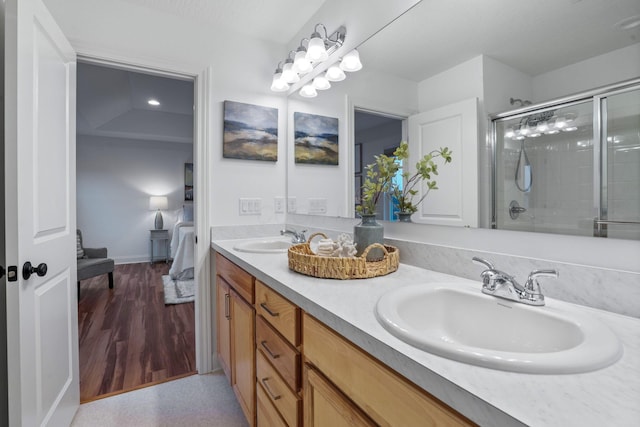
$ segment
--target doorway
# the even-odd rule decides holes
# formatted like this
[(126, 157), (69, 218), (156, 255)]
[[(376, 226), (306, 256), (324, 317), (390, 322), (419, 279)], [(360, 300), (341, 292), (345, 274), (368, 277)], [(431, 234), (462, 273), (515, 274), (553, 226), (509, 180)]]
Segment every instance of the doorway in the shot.
[[(354, 188), (355, 192), (354, 205), (358, 206), (361, 196), (361, 190), (362, 184), (366, 178), (366, 166), (375, 162), (375, 155), (384, 154), (391, 157), (396, 148), (400, 145), (401, 141), (406, 140), (406, 117), (359, 108), (355, 108), (354, 113)], [(398, 221), (395, 213), (397, 209), (392, 199), (392, 194), (383, 194), (383, 199), (376, 206), (378, 219), (389, 221)], [(401, 169), (397, 178), (401, 182)]]
[[(107, 247), (110, 258), (115, 260), (114, 289), (110, 290), (106, 284), (106, 275), (81, 282), (79, 304), (80, 376), (81, 403), (196, 373), (195, 303), (186, 300), (195, 298), (194, 260), (180, 259), (180, 272), (171, 261), (180, 250), (180, 244), (194, 245), (194, 211), (193, 182), (187, 182), (193, 173), (194, 153), (194, 78), (114, 64), (80, 60), (78, 66), (76, 139), (77, 205), (77, 227), (82, 230), (85, 246)], [(160, 211), (151, 210), (151, 196), (165, 198)], [(183, 299), (178, 302), (164, 299), (168, 294), (178, 292)], [(158, 227), (154, 220), (157, 211), (161, 216), (163, 225)], [(190, 227), (190, 240), (185, 231)], [(182, 251), (193, 255), (195, 250)]]

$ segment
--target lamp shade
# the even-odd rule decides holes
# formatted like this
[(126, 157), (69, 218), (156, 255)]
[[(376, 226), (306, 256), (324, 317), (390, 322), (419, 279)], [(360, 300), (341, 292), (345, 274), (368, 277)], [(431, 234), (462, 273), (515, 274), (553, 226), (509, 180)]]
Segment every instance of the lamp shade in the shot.
[(340, 68), (345, 71), (349, 72), (353, 72), (362, 69), (362, 64), (360, 60), (358, 51), (355, 49), (345, 55), (342, 60), (340, 64)]
[(331, 85), (328, 79), (323, 75), (317, 75), (313, 80), (312, 84), (315, 89), (320, 90), (325, 90), (330, 89)]
[(149, 210), (166, 210), (168, 207), (168, 198), (165, 196), (151, 196), (149, 200)]
[(290, 86), (289, 85), (289, 84), (282, 79), (282, 73), (280, 72), (276, 72), (273, 77), (271, 88), (272, 91), (277, 92), (283, 92), (288, 90)]
[(324, 61), (328, 59), (328, 53), (325, 46), (324, 41), (318, 33), (314, 33), (308, 45), (306, 57), (309, 61), (314, 62), (319, 62)]
[(339, 66), (334, 64), (326, 71), (325, 75), (326, 79), (332, 82), (336, 82), (344, 80), (346, 76), (343, 70), (339, 68)]
[(306, 59), (306, 50), (303, 48), (299, 48), (295, 55), (294, 59), (293, 70), (298, 73), (303, 75), (308, 73), (313, 70), (312, 65), (310, 61)]
[(312, 84), (307, 84), (302, 87), (302, 88), (299, 92), (299, 93), (302, 97), (311, 98), (315, 97), (317, 96), (317, 92), (315, 88)]
[(282, 80), (289, 84), (297, 83), (300, 79), (297, 73), (293, 69), (293, 62), (291, 59), (287, 59), (284, 66), (282, 70)]

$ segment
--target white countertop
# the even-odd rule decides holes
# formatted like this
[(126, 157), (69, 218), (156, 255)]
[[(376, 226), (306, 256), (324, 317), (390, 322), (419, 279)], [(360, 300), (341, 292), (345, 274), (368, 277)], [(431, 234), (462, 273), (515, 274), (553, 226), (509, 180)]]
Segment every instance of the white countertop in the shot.
[[(454, 276), (402, 264), (396, 273), (376, 278), (344, 281), (309, 277), (289, 270), (287, 254), (259, 254), (235, 251), (233, 247), (239, 240), (212, 241), (212, 248), (228, 258), (310, 314), (422, 388), (480, 425), (495, 426), (527, 425), (532, 426), (640, 426), (640, 320), (604, 311), (578, 306), (599, 319), (611, 328), (623, 343), (624, 353), (621, 359), (609, 367), (589, 373), (565, 375), (546, 375), (505, 372), (463, 363), (437, 356), (411, 346), (391, 335), (375, 320), (374, 309), (377, 301), (382, 294), (395, 287), (430, 282), (449, 282), (452, 287), (476, 284), (480, 293), (481, 283)], [(557, 304), (553, 299), (547, 298), (547, 305)]]

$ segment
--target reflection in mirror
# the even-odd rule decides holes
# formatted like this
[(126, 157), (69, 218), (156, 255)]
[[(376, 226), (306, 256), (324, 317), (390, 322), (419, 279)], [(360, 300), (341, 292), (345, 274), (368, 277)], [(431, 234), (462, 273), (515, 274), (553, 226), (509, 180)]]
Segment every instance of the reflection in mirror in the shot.
[[(340, 166), (336, 169), (313, 170), (313, 180), (331, 182), (331, 192), (324, 193), (330, 206), (327, 213), (350, 217), (355, 202), (354, 143), (354, 108), (397, 113), (406, 117), (444, 107), (468, 99), (478, 99), (477, 127), (479, 137), (472, 146), (464, 146), (464, 150), (477, 150), (479, 166), (475, 184), (479, 197), (478, 209), (480, 227), (492, 227), (491, 152), (485, 140), (490, 115), (518, 108), (509, 100), (528, 100), (535, 104), (634, 78), (640, 77), (640, 25), (628, 25), (629, 17), (640, 16), (640, 3), (636, 0), (612, 0), (608, 2), (542, 0), (534, 2), (514, 2), (510, 0), (429, 0), (419, 4), (358, 47), (364, 67), (361, 71), (334, 85), (330, 93), (324, 93), (309, 102), (294, 95), (290, 97), (289, 112), (301, 111), (338, 117), (340, 121)], [(524, 147), (530, 163), (532, 191), (523, 193), (515, 187), (516, 166), (522, 143), (511, 141), (507, 144), (511, 168), (509, 180), (520, 198), (519, 205), (526, 209), (523, 196), (533, 197), (540, 172), (534, 158), (538, 149), (525, 140)], [(301, 185), (308, 171), (288, 163), (288, 190), (300, 203), (323, 190)], [(581, 212), (581, 218), (594, 218), (591, 205)], [(568, 174), (566, 162), (563, 169), (549, 173)], [(521, 184), (526, 185), (527, 175), (522, 168)], [(502, 194), (507, 209), (512, 199)], [(437, 181), (440, 188), (447, 184), (448, 179)], [(527, 211), (519, 217), (525, 222)], [(439, 191), (439, 196), (449, 192)]]
[[(375, 162), (375, 155), (384, 154), (391, 157), (402, 140), (407, 138), (402, 129), (406, 127), (406, 118), (395, 117), (376, 112), (361, 110), (356, 110), (354, 116), (354, 154), (357, 150), (358, 155), (354, 157), (354, 178), (355, 206), (357, 207), (360, 201), (362, 184), (366, 178), (366, 166)], [(377, 218), (382, 220), (391, 221), (397, 220), (397, 207), (393, 201), (392, 194), (388, 192), (383, 194), (377, 206)], [(394, 185), (402, 185), (401, 170), (394, 181)]]
[[(495, 191), (494, 227), (501, 229), (634, 239), (640, 239), (640, 196), (637, 183), (640, 178), (640, 79), (636, 83), (604, 89), (591, 97), (583, 96), (579, 100), (569, 101), (542, 109), (494, 120), (493, 143), (495, 147)], [(530, 154), (524, 156), (527, 169), (534, 172), (532, 181), (528, 181), (521, 170), (525, 141)]]

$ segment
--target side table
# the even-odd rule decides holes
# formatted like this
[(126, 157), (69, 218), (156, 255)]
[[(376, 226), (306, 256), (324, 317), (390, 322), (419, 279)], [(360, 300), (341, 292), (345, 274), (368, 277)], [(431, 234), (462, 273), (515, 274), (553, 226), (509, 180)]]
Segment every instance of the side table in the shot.
[(150, 263), (152, 264), (154, 261), (154, 242), (158, 245), (158, 250), (160, 253), (160, 244), (164, 242), (165, 251), (164, 254), (165, 263), (167, 263), (169, 258), (169, 234), (168, 230), (164, 229), (155, 229), (150, 231)]

